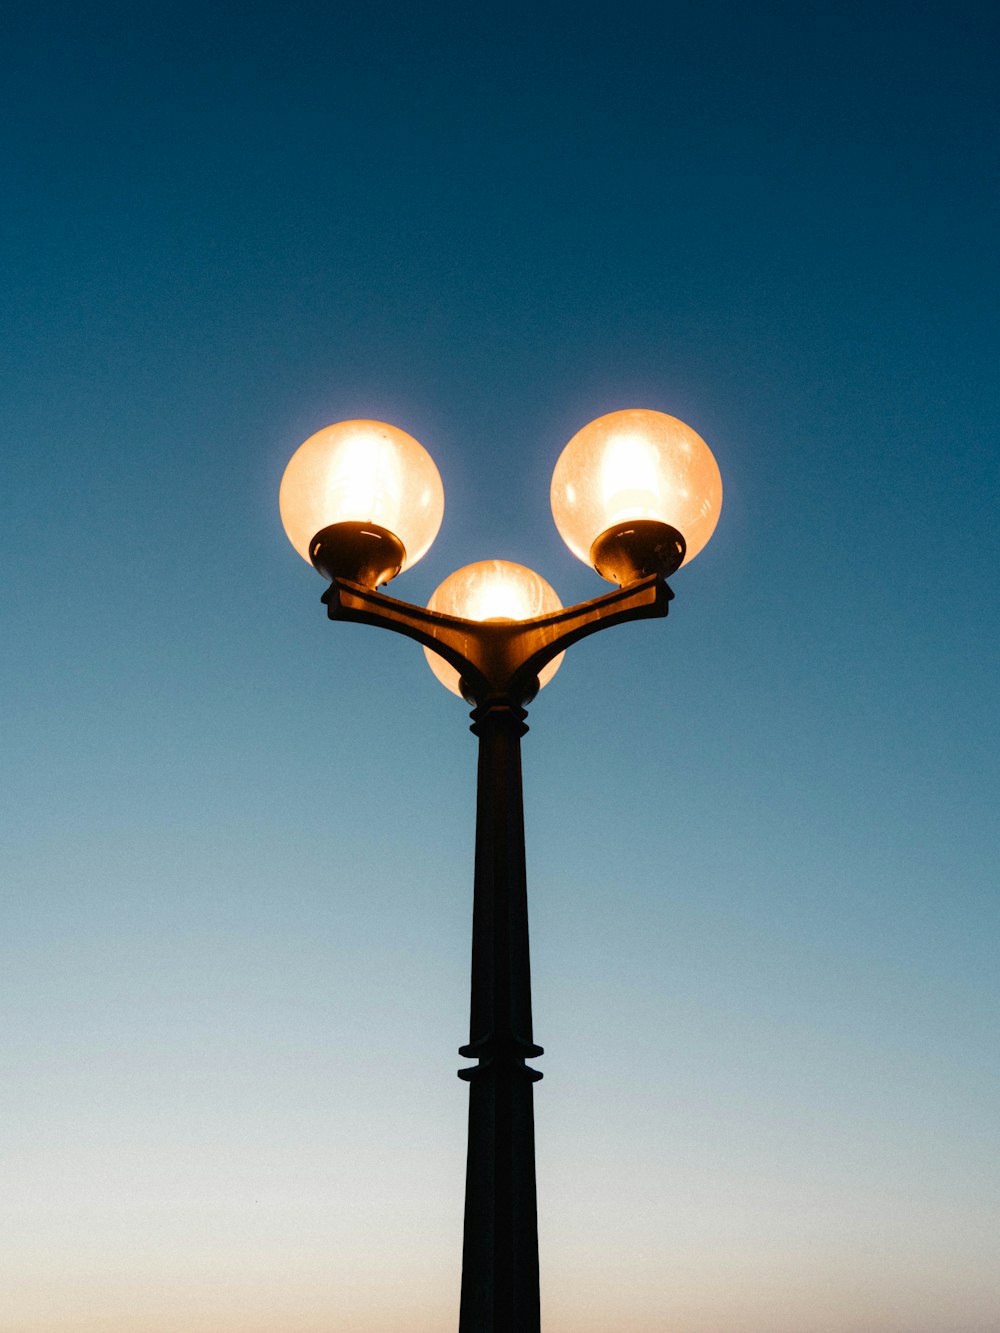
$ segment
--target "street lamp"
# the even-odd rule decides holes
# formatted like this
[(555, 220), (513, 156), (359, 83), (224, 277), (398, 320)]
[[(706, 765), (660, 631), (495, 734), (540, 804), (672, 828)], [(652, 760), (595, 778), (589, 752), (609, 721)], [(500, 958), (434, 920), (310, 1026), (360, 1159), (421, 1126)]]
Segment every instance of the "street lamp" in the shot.
[(555, 466), (550, 497), (556, 526), (573, 553), (619, 587), (614, 591), (565, 609), (548, 583), (532, 570), (503, 560), (481, 561), (458, 570), (439, 586), (424, 609), (387, 596), (377, 588), (417, 561), (431, 545), (443, 517), (443, 488), (436, 467), (425, 449), (403, 430), (375, 421), (347, 421), (328, 427), (309, 438), (290, 460), (281, 484), (280, 513), (291, 544), (331, 582), (323, 597), (330, 619), (365, 623), (395, 631), (421, 643), (437, 679), (472, 705), (472, 731), (479, 737), (472, 957), (470, 1040), (458, 1053), (478, 1063), (458, 1073), (470, 1086), (460, 1333), (538, 1333), (540, 1325), (532, 1084), (543, 1076), (525, 1063), (544, 1052), (533, 1041), (520, 748), (529, 703), (555, 673), (568, 646), (598, 630), (639, 618), (666, 617), (673, 594), (664, 580), (704, 546), (716, 526), (722, 499), (721, 477), (711, 450), (693, 430), (665, 413), (637, 409), (610, 413), (587, 425), (568, 442)]

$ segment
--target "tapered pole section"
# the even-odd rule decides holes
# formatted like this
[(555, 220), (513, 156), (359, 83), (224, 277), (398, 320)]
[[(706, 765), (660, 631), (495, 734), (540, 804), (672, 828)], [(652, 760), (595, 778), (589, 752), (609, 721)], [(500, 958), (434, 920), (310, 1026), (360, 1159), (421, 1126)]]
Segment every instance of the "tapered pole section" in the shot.
[(520, 740), (525, 731), (526, 710), (514, 704), (490, 703), (474, 709), (472, 730), (479, 738), (478, 789), (474, 901), (470, 1043), (459, 1052), (480, 1062), (459, 1074), (470, 1083), (469, 1123), (460, 1333), (540, 1333), (539, 1286), (532, 1084), (543, 1075), (525, 1065), (526, 1059), (543, 1053), (532, 1039), (531, 1003)]

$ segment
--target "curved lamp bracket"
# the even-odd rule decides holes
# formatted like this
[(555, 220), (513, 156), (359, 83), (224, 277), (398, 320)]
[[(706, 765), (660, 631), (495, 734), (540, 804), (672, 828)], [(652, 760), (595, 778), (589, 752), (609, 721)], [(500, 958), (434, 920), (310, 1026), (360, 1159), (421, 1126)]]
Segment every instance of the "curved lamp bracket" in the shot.
[(439, 613), (395, 599), (343, 578), (335, 578), (323, 597), (330, 619), (372, 624), (403, 634), (435, 652), (459, 672), (466, 700), (478, 706), (490, 703), (526, 704), (538, 691), (538, 673), (565, 648), (598, 630), (635, 619), (665, 617), (674, 594), (660, 575), (651, 575), (598, 598), (525, 621), (474, 621)]

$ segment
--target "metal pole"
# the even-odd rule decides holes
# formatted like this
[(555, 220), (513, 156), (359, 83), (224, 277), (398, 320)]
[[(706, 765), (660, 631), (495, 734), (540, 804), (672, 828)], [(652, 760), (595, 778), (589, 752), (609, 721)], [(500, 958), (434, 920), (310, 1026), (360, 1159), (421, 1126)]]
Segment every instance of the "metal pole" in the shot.
[[(464, 698), (480, 703), (471, 714), (479, 750), (470, 1042), (459, 1053), (480, 1063), (459, 1073), (470, 1085), (468, 1149), (460, 1333), (540, 1333), (532, 1083), (542, 1076), (524, 1062), (543, 1053), (532, 1033), (520, 743), (527, 714), (521, 705), (538, 691), (538, 673), (563, 650), (598, 630), (637, 619), (666, 616), (673, 594), (659, 573), (636, 577), (637, 524), (611, 537), (628, 541), (619, 561), (613, 541), (601, 558), (617, 561), (630, 580), (614, 592), (525, 622), (475, 622), (404, 603), (338, 574), (323, 597), (330, 619), (372, 624), (405, 635), (437, 653), (460, 673)], [(666, 525), (654, 524), (650, 542), (659, 542)], [(364, 525), (364, 539), (374, 536), (372, 525)]]
[(513, 703), (489, 702), (472, 711), (472, 730), (479, 738), (470, 1041), (459, 1053), (480, 1063), (458, 1074), (470, 1084), (469, 1119), (460, 1333), (540, 1333), (539, 1282), (532, 1084), (543, 1076), (525, 1065), (525, 1060), (543, 1053), (533, 1042), (520, 745), (527, 711)]

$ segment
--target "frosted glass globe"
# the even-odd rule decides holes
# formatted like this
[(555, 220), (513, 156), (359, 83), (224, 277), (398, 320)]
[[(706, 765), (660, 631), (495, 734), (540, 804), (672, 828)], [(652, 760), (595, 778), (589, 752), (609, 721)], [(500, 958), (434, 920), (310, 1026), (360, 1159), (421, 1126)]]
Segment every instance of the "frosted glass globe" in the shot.
[[(428, 601), (428, 609), (474, 621), (510, 621), (525, 620), (560, 610), (563, 605), (554, 590), (539, 574), (519, 564), (498, 560), (487, 560), (468, 565), (453, 573), (439, 585)], [(453, 693), (460, 696), (459, 673), (439, 655), (425, 647), (424, 652), (433, 673)], [(565, 654), (561, 653), (539, 673), (539, 686), (544, 686), (558, 670)]]
[(445, 504), (441, 478), (429, 453), (411, 436), (393, 425), (369, 420), (351, 420), (328, 426), (307, 439), (290, 459), (280, 486), (279, 509), (287, 536), (304, 560), (310, 561), (310, 544), (314, 536), (329, 525), (347, 521), (376, 524), (394, 534), (406, 548), (402, 568), (409, 568), (426, 553), (440, 528)]
[(692, 429), (672, 416), (651, 409), (629, 409), (602, 416), (581, 429), (568, 443), (556, 463), (550, 488), (553, 517), (563, 540), (582, 561), (591, 565), (591, 548), (596, 538), (611, 528), (630, 520), (651, 519), (673, 526), (685, 537), (687, 563), (705, 546), (716, 526), (722, 503), (722, 483), (719, 468), (707, 444)]

